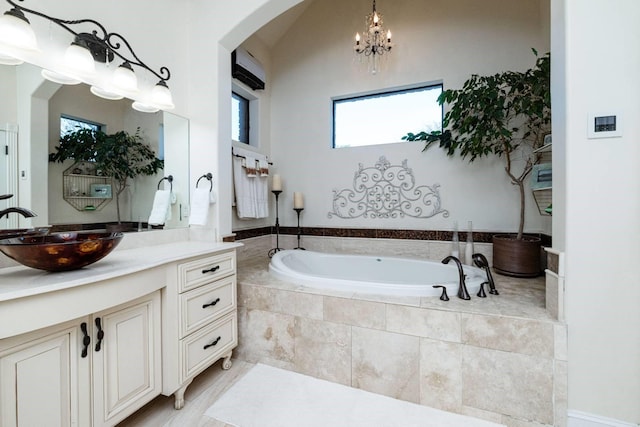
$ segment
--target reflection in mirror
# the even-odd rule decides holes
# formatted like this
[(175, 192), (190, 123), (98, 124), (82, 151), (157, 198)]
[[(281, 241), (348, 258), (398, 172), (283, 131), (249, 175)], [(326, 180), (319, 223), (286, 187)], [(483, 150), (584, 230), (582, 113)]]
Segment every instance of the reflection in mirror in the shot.
[[(122, 130), (134, 135), (138, 127), (143, 139), (165, 163), (164, 168), (157, 176), (138, 176), (120, 196), (121, 219), (137, 228), (140, 221), (145, 229), (156, 191), (161, 178), (172, 174), (173, 201), (164, 228), (178, 228), (188, 226), (188, 220), (185, 216), (189, 202), (189, 181), (188, 159), (189, 127), (187, 119), (162, 111), (150, 114), (138, 112), (130, 108), (130, 100), (110, 101), (94, 96), (87, 85), (67, 86), (44, 81), (27, 95), (13, 86), (20, 86), (20, 74), (25, 67), (35, 68), (27, 63), (16, 67), (0, 66), (0, 90), (3, 100), (10, 100), (0, 106), (0, 123), (18, 123), (21, 110), (39, 102), (44, 97), (46, 108), (31, 109), (30, 131), (20, 140), (22, 144), (31, 144), (29, 150), (20, 149), (20, 153), (28, 153), (38, 159), (20, 160), (20, 170), (33, 168), (25, 171), (26, 180), (33, 177), (34, 183), (47, 181), (42, 191), (37, 184), (32, 185), (31, 194), (20, 197), (20, 203), (30, 205), (25, 200), (31, 199), (33, 205), (37, 205), (37, 199), (48, 199), (48, 203), (41, 204), (37, 209), (41, 221), (36, 225), (55, 225), (64, 228), (77, 228), (81, 224), (99, 224), (117, 222), (116, 203), (111, 197), (106, 203), (100, 196), (108, 196), (108, 189), (98, 184), (107, 184), (90, 177), (84, 190), (77, 186), (75, 194), (70, 183), (65, 185), (64, 172), (74, 172), (72, 159), (61, 163), (49, 163), (40, 159), (44, 153), (52, 153), (59, 142), (61, 129), (60, 118), (65, 116), (103, 125), (102, 130), (110, 135)], [(88, 199), (71, 203), (64, 199), (72, 195)], [(47, 143), (35, 135), (46, 135)], [(38, 174), (43, 172), (43, 179), (37, 180)], [(34, 110), (47, 113), (35, 115)], [(30, 75), (35, 75), (33, 70), (29, 70)]]
[[(186, 168), (185, 143), (188, 139), (188, 127), (186, 120), (169, 113), (160, 112), (149, 114), (131, 110), (129, 100), (111, 101), (95, 97), (86, 85), (61, 86), (49, 100), (49, 152), (54, 152), (61, 133), (61, 117), (70, 117), (101, 125), (101, 130), (109, 135), (123, 130), (133, 136), (139, 128), (143, 142), (147, 144), (165, 164), (164, 170), (157, 175), (147, 176), (141, 175), (130, 181), (129, 187), (119, 197), (122, 223), (131, 222), (136, 229), (140, 225), (145, 228), (153, 203), (154, 195), (157, 189), (171, 189), (173, 193), (172, 202), (165, 224), (166, 229), (187, 226), (183, 206), (188, 205), (188, 168)], [(65, 184), (64, 172), (74, 165), (72, 160), (61, 163), (49, 163), (48, 181), (49, 189), (49, 221), (53, 224), (64, 224), (109, 223), (117, 220), (115, 199), (98, 207), (101, 194), (94, 200), (95, 190), (102, 185), (114, 185), (98, 178), (86, 177), (87, 184), (83, 187), (80, 179), (75, 190), (82, 193), (72, 195), (74, 188)], [(114, 188), (104, 194), (112, 198), (116, 197)], [(171, 183), (161, 178), (170, 175), (174, 178)]]

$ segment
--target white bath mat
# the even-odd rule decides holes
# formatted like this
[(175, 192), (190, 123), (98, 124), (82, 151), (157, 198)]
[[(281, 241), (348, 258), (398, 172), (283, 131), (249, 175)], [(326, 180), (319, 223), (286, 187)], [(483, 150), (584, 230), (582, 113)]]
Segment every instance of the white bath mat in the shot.
[(495, 427), (501, 425), (494, 423), (443, 411), (395, 399), (257, 363), (245, 376), (241, 378), (208, 409), (205, 414), (210, 417), (238, 427), (389, 427), (393, 426), (412, 427)]

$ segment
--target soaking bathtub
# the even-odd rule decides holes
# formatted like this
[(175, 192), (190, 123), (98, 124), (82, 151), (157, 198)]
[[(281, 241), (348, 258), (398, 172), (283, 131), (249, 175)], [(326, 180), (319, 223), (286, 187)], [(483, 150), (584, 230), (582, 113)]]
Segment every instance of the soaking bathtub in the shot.
[[(318, 289), (329, 289), (360, 293), (405, 296), (440, 296), (443, 291), (432, 286), (441, 285), (446, 286), (449, 298), (456, 297), (459, 285), (459, 275), (456, 263), (443, 264), (437, 261), (421, 260), (402, 258), (361, 255), (333, 254), (301, 250), (285, 250), (277, 252), (272, 258), (269, 267), (270, 274), (279, 279)], [(469, 294), (474, 297), (482, 283), (486, 281), (486, 273), (479, 268), (464, 265), (463, 270), (466, 277), (465, 281)]]

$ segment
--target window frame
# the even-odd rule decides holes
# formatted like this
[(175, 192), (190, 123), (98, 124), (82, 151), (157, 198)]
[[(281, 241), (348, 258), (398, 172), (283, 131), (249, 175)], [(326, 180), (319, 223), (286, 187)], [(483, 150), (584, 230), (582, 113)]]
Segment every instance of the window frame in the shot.
[[(89, 126), (92, 130), (105, 132), (106, 128), (105, 124), (100, 123), (90, 120), (74, 116), (66, 114), (60, 114), (60, 137), (64, 136), (62, 126), (62, 121), (67, 120), (85, 124)], [(69, 132), (71, 131), (66, 131)]]
[[(401, 143), (404, 141), (391, 141), (382, 143), (368, 144), (352, 146), (336, 146), (336, 106), (342, 102), (348, 102), (356, 100), (361, 100), (369, 98), (376, 98), (407, 93), (418, 92), (427, 89), (433, 89), (440, 88), (440, 93), (444, 92), (444, 85), (442, 81), (434, 81), (406, 86), (390, 88), (345, 96), (335, 97), (331, 98), (332, 104), (332, 134), (331, 149), (366, 147), (395, 143)], [(442, 129), (442, 121), (444, 117), (444, 106), (440, 104), (440, 129)], [(415, 131), (420, 129), (407, 129), (406, 132)]]
[[(251, 145), (251, 100), (244, 96), (239, 93), (235, 90), (232, 90), (232, 100), (236, 99), (240, 102), (239, 115), (239, 120), (240, 130), (238, 139), (233, 139), (234, 141), (248, 145)], [(246, 137), (246, 141), (242, 140), (244, 134)], [(241, 114), (244, 112), (246, 114)], [(244, 106), (244, 109), (241, 107)], [(242, 132), (244, 129), (244, 133)]]

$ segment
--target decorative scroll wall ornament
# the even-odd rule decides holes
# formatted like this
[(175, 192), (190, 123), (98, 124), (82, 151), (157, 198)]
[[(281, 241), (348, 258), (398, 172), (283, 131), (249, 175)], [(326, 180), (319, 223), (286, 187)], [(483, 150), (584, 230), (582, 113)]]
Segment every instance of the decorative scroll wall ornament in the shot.
[(327, 214), (329, 218), (336, 216), (342, 218), (394, 218), (407, 216), (417, 218), (429, 218), (441, 213), (446, 219), (450, 213), (446, 210), (442, 209), (438, 183), (431, 186), (415, 186), (415, 180), (412, 170), (408, 168), (406, 159), (399, 165), (393, 165), (383, 155), (373, 167), (365, 167), (360, 163), (354, 177), (353, 189), (333, 190), (333, 210)]

